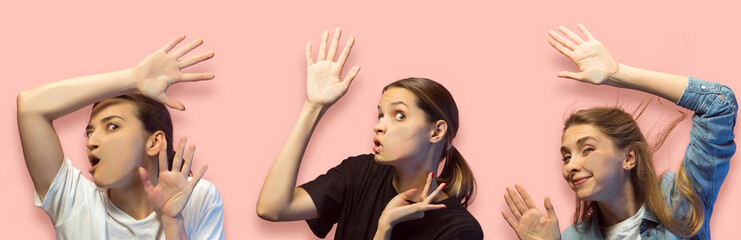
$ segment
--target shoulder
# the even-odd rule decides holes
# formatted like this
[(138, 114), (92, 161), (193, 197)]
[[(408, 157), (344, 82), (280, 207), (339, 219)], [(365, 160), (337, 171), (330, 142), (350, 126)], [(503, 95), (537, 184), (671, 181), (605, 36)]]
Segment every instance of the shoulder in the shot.
[(440, 211), (430, 212), (430, 217), (439, 220), (442, 225), (454, 227), (453, 230), (462, 233), (483, 233), (482, 229), (478, 221), (466, 208), (462, 206), (458, 199), (450, 197), (440, 202), (440, 203), (446, 205), (446, 209), (438, 210)]
[(570, 237), (577, 236), (579, 235), (579, 232), (577, 232), (574, 226), (575, 225), (570, 225), (572, 226), (569, 226), (563, 231), (561, 235), (562, 239), (570, 239)]
[(561, 235), (561, 239), (601, 239), (601, 234), (599, 231), (599, 227), (597, 221), (593, 222), (584, 222), (578, 225), (572, 225), (568, 227), (563, 231)]
[(185, 220), (185, 227), (190, 239), (224, 239), (224, 232), (223, 203), (219, 193), (215, 185), (207, 180), (201, 179), (196, 185), (182, 213)]
[(201, 179), (196, 185), (193, 190), (191, 194), (191, 199), (196, 198), (205, 198), (217, 200), (217, 198), (219, 202), (221, 202), (221, 198), (217, 188), (216, 187), (213, 183), (205, 179)]
[(201, 179), (196, 185), (191, 195), (186, 204), (186, 208), (191, 215), (198, 212), (211, 211), (221, 211), (223, 203), (217, 188), (214, 184), (205, 179)]
[(476, 240), (483, 239), (483, 231), (479, 223), (473, 215), (465, 208), (460, 203), (456, 198), (449, 198), (435, 204), (445, 204), (447, 208), (425, 212), (423, 218), (408, 221), (397, 224), (394, 228), (391, 239), (472, 239)]

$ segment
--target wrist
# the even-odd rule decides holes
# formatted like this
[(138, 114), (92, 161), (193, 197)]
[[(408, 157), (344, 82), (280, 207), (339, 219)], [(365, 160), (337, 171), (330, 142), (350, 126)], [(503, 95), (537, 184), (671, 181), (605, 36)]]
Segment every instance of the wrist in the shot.
[(617, 62), (615, 71), (611, 73), (607, 79), (604, 83), (607, 85), (616, 86), (620, 85), (620, 84), (626, 77), (625, 78), (626, 73), (625, 72), (629, 66), (619, 63), (618, 64)]
[(177, 214), (179, 215), (175, 217), (172, 217), (164, 215), (160, 215), (160, 219), (165, 226), (172, 225), (182, 225), (183, 223), (183, 218), (181, 214)]
[(329, 104), (321, 104), (313, 103), (307, 100), (306, 100), (304, 104), (304, 109), (309, 110), (310, 112), (314, 112), (323, 113), (327, 111), (330, 106)]
[(386, 221), (379, 220), (377, 230), (375, 235), (374, 240), (386, 239), (390, 239), (391, 233), (393, 228), (390, 224), (385, 222)]
[(118, 73), (122, 77), (118, 78), (121, 80), (117, 82), (120, 84), (119, 89), (124, 89), (125, 93), (124, 94), (138, 93), (137, 88), (138, 82), (135, 72), (134, 68), (129, 68), (118, 72)]

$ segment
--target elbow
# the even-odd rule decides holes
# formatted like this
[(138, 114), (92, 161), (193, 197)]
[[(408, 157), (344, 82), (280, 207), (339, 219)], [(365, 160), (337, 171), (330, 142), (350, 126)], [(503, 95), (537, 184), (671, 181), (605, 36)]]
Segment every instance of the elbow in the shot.
[(280, 220), (279, 217), (280, 213), (272, 207), (265, 204), (258, 203), (257, 205), (256, 212), (258, 216), (262, 219), (272, 222), (276, 222)]
[(738, 105), (734, 91), (729, 87), (724, 85), (722, 85), (720, 95), (721, 98), (726, 101), (730, 104), (734, 111), (733, 110), (734, 114), (738, 109)]
[(29, 113), (28, 101), (30, 93), (28, 91), (24, 91), (24, 92), (19, 93), (16, 100), (17, 102), (17, 112), (18, 116), (24, 115)]

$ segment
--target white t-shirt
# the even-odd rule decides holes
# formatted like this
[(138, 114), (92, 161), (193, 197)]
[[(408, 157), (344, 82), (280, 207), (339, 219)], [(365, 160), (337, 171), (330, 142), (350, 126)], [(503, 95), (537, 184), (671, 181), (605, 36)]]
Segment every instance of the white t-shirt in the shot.
[[(80, 170), (73, 167), (69, 159), (65, 157), (64, 161), (52, 183), (42, 202), (38, 194), (34, 191), (36, 205), (44, 210), (51, 219), (56, 231), (56, 239), (72, 239), (76, 240), (93, 239), (165, 239), (164, 230), (160, 220), (155, 212), (143, 219), (137, 221), (115, 206), (109, 199), (105, 190), (97, 188), (94, 183), (83, 176)], [(201, 179), (194, 189), (182, 212), (185, 230), (189, 239), (224, 239), (222, 201), (216, 187), (208, 181)]]
[(603, 235), (603, 239), (607, 240), (626, 239), (641, 239), (639, 229), (640, 224), (643, 216), (645, 212), (645, 203), (634, 215), (627, 219), (610, 227), (602, 228), (601, 231)]

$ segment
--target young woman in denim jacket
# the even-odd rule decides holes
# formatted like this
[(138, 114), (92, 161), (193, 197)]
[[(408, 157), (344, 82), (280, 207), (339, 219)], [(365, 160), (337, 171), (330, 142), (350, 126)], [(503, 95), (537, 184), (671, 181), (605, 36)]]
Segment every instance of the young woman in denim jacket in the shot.
[(563, 176), (577, 195), (577, 206), (572, 225), (560, 234), (556, 216), (549, 198), (544, 199), (547, 215), (543, 215), (536, 207), (524, 188), (516, 184), (517, 193), (509, 187), (504, 197), (513, 215), (502, 214), (521, 239), (675, 239), (679, 238), (710, 239), (709, 222), (720, 187), (728, 172), (730, 160), (736, 150), (733, 131), (738, 106), (733, 91), (724, 85), (692, 78), (639, 69), (615, 62), (601, 43), (596, 39), (580, 24), (579, 28), (586, 38), (586, 42), (565, 27), (559, 27), (560, 34), (550, 30), (549, 44), (575, 62), (579, 68), (579, 73), (563, 71), (557, 76), (595, 84), (603, 84), (647, 92), (667, 99), (695, 112), (688, 146), (683, 160), (677, 172), (668, 172), (657, 177), (652, 162), (652, 151), (656, 149), (648, 144), (631, 116), (620, 109), (612, 108), (594, 108), (577, 112), (566, 121), (562, 141), (561, 151), (564, 163)]

